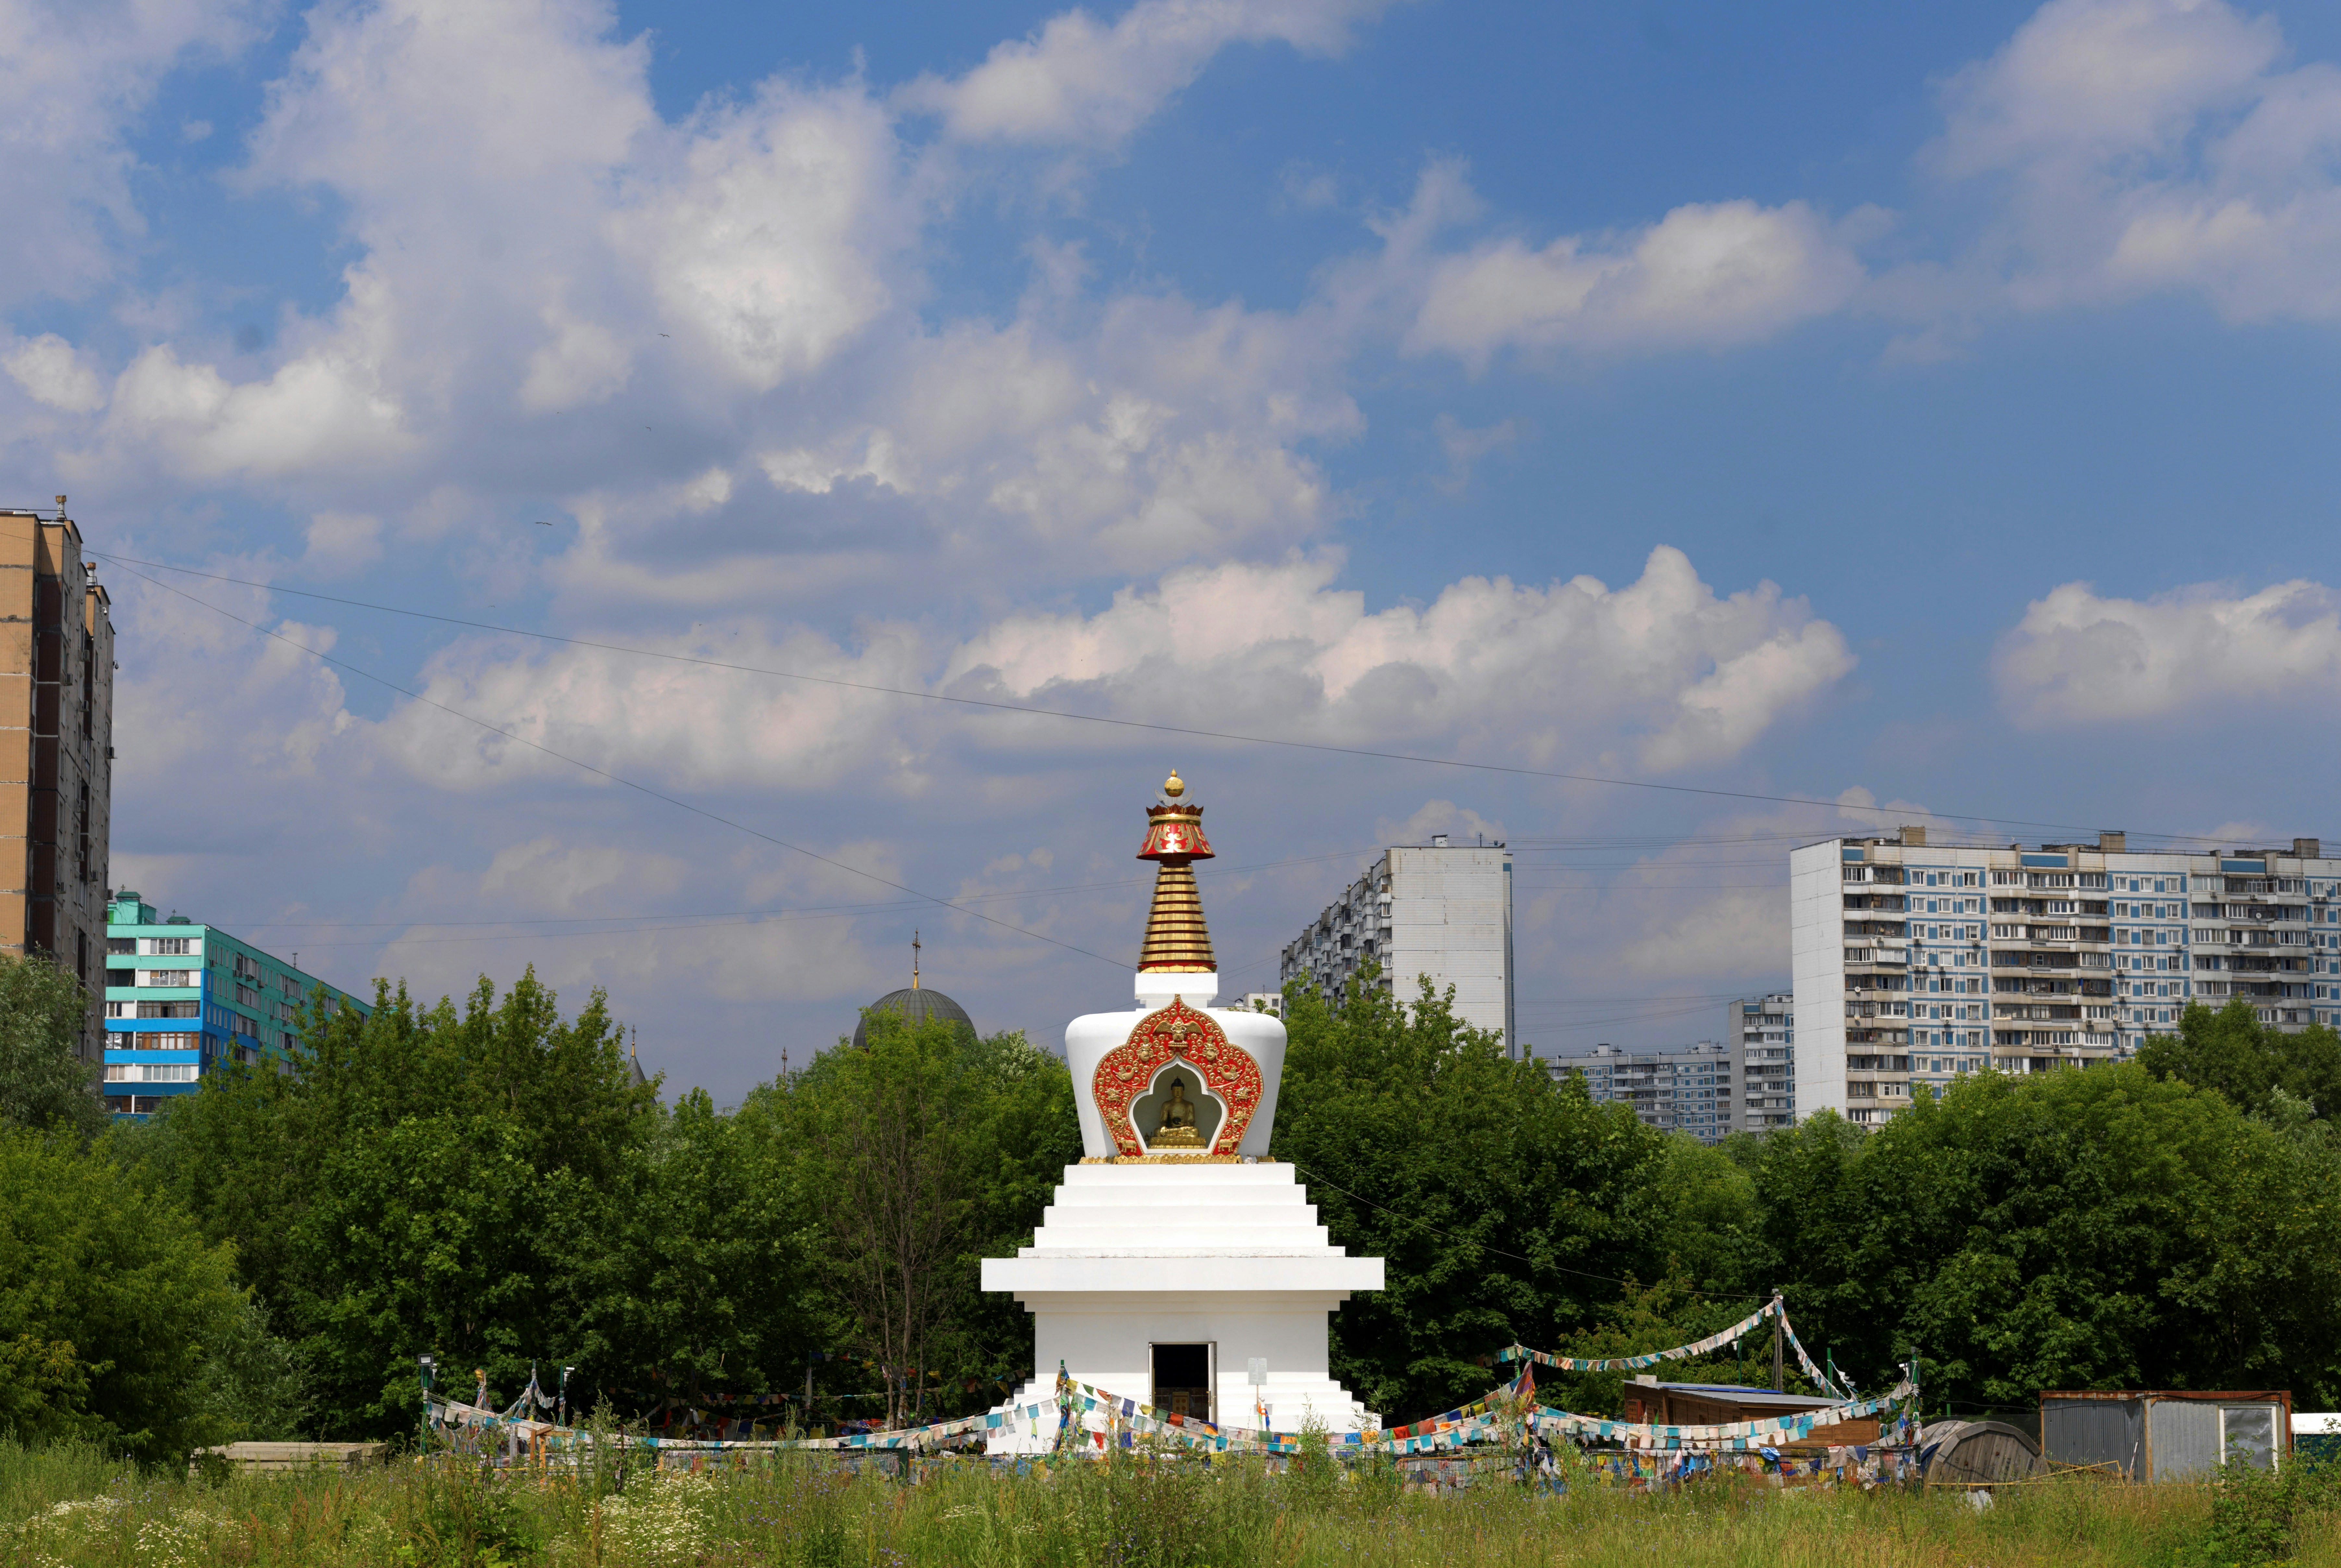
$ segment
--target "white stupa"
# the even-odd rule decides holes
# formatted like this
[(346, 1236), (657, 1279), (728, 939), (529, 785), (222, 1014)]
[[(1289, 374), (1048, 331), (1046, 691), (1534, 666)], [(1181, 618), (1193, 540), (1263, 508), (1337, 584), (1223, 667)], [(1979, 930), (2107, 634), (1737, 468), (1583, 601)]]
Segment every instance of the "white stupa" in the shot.
[[(982, 1263), (982, 1288), (1012, 1293), (1036, 1317), (1036, 1377), (1010, 1403), (1023, 1406), (1052, 1397), (1060, 1363), (1072, 1379), (1153, 1407), (1237, 1426), (1297, 1430), (1313, 1418), (1333, 1433), (1375, 1429), (1380, 1422), (1329, 1375), (1329, 1317), (1352, 1292), (1383, 1288), (1383, 1260), (1351, 1257), (1330, 1243), (1291, 1166), (1277, 1163), (1269, 1151), (1287, 1036), (1281, 1020), (1262, 1012), (1214, 1008), (1219, 978), (1190, 864), (1213, 856), (1175, 771), (1153, 808), (1140, 858), (1158, 861), (1157, 884), (1136, 976), (1135, 1009), (1081, 1017), (1065, 1032), (1086, 1157), (1068, 1168), (1031, 1246)], [(1051, 1420), (1036, 1434), (1021, 1421), (993, 1434), (994, 1452), (1051, 1447), (1057, 1435)], [(1253, 1364), (1264, 1365), (1265, 1382), (1251, 1382)]]

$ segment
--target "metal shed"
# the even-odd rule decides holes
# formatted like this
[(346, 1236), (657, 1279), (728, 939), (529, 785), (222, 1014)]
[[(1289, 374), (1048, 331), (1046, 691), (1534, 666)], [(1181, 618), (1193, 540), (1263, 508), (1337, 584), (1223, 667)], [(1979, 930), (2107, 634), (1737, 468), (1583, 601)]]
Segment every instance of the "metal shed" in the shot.
[(2092, 1466), (2114, 1469), (2131, 1481), (2164, 1481), (2190, 1478), (2208, 1473), (2224, 1461), (2275, 1470), (2291, 1447), (2290, 1399), (2286, 1391), (2044, 1391), (2041, 1395), (2042, 1456), (2052, 1466)]

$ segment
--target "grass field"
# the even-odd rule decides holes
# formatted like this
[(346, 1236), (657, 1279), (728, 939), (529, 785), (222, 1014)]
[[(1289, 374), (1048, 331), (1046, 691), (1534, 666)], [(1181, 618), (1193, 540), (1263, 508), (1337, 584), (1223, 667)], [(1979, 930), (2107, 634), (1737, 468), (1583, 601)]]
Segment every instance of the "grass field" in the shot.
[(804, 1565), (808, 1568), (1417, 1568), (1457, 1564), (1958, 1568), (2295, 1562), (2341, 1568), (2341, 1529), (2316, 1494), (2294, 1484), (2131, 1486), (2079, 1479), (2005, 1491), (1987, 1512), (1955, 1494), (1788, 1492), (1728, 1481), (1646, 1495), (1580, 1486), (1566, 1496), (1530, 1497), (1506, 1484), (1439, 1497), (1400, 1496), (1393, 1474), (1366, 1470), (1346, 1480), (1326, 1464), (1272, 1477), (1252, 1465), (1069, 1464), (1048, 1475), (999, 1476), (974, 1467), (936, 1474), (916, 1487), (799, 1461), (746, 1472), (652, 1474), (572, 1475), (490, 1482), (475, 1468), (393, 1467), (358, 1474), (230, 1477), (213, 1483), (129, 1473), (87, 1448), (25, 1449), (0, 1440), (0, 1564), (207, 1568), (214, 1564), (496, 1568), (521, 1563), (675, 1568), (687, 1564)]

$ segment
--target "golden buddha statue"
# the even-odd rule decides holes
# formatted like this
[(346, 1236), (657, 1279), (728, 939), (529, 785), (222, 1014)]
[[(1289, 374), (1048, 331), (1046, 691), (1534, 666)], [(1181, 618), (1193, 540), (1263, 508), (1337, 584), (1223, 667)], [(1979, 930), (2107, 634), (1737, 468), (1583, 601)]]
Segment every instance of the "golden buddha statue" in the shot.
[(1183, 1077), (1174, 1077), (1170, 1085), (1170, 1098), (1164, 1103), (1158, 1128), (1147, 1143), (1150, 1149), (1200, 1148), (1205, 1146), (1196, 1125), (1195, 1106), (1185, 1098)]

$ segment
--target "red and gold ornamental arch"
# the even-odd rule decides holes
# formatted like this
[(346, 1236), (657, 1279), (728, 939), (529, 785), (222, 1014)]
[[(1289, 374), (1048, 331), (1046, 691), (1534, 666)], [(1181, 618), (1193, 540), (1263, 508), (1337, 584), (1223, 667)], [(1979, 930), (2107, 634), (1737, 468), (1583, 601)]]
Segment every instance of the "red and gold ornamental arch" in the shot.
[(1170, 1004), (1141, 1017), (1125, 1042), (1102, 1057), (1093, 1075), (1092, 1098), (1122, 1157), (1141, 1157), (1147, 1153), (1130, 1116), (1131, 1104), (1146, 1092), (1161, 1068), (1176, 1058), (1193, 1067), (1207, 1088), (1226, 1108), (1206, 1155), (1237, 1149), (1260, 1101), (1264, 1083), (1259, 1064), (1250, 1054), (1229, 1040), (1220, 1027), (1209, 1015), (1175, 997)]

